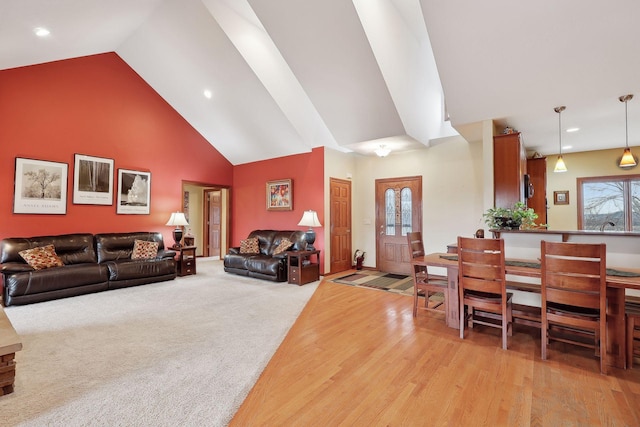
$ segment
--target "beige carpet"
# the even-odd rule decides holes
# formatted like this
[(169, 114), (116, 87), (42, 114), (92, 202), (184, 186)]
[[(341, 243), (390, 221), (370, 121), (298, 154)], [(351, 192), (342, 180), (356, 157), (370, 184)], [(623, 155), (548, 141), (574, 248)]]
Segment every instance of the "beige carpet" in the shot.
[(252, 279), (224, 273), (221, 261), (198, 260), (198, 274), (170, 281), (23, 306), (9, 307), (4, 309), (23, 341), (23, 350), (16, 355), (17, 369), (15, 392), (0, 398), (0, 426), (225, 426), (242, 402), (317, 286), (318, 282), (301, 286)]

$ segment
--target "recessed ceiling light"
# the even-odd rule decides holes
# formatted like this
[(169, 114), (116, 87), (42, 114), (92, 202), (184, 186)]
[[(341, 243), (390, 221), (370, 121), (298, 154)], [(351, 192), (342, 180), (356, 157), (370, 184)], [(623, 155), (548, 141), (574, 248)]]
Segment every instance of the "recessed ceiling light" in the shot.
[(203, 93), (204, 95), (207, 99), (211, 99), (212, 98), (212, 94), (211, 90), (206, 89)]
[(47, 29), (43, 27), (38, 27), (34, 29), (34, 32), (37, 36), (42, 37), (46, 37), (46, 36), (50, 35), (50, 31)]
[(572, 145), (564, 145), (561, 147), (565, 150), (569, 150), (573, 148)]
[(570, 128), (566, 129), (566, 132), (570, 133), (579, 131), (581, 129), (577, 127), (573, 127), (575, 128)]

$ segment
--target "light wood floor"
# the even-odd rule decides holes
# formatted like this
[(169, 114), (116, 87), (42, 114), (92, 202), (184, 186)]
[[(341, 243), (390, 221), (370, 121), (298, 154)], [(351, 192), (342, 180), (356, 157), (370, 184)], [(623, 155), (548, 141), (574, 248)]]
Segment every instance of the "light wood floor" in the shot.
[(412, 298), (387, 292), (359, 288), (323, 281), (231, 422), (230, 426), (398, 426), (441, 425), (464, 426), (484, 425), (489, 426), (640, 426), (640, 368), (625, 370), (611, 368), (609, 376), (601, 375), (594, 351), (552, 342), (547, 362), (540, 359), (540, 331), (516, 325), (507, 351), (501, 349), (499, 330), (477, 327), (461, 341), (456, 330), (446, 327), (443, 314), (420, 311), (416, 320), (411, 315)]

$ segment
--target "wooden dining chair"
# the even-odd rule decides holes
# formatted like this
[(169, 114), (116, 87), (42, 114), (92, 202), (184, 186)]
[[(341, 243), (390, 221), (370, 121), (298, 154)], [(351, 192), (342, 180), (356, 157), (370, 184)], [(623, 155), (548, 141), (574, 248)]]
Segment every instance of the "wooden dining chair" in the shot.
[(564, 342), (591, 348), (599, 349), (601, 373), (607, 374), (606, 345), (606, 244), (556, 242), (541, 241), (541, 359), (547, 360), (547, 346), (551, 340)]
[(512, 325), (513, 321), (511, 304), (512, 294), (506, 292), (504, 239), (482, 239), (458, 237), (458, 279), (460, 326), (460, 338), (464, 339), (464, 332), (468, 324), (471, 329), (475, 323), (502, 329), (502, 348), (507, 350), (507, 336), (512, 334)]
[[(444, 304), (446, 314), (448, 305), (447, 296), (447, 277), (445, 276), (429, 273), (427, 266), (412, 264), (411, 269), (414, 287), (413, 316), (417, 316), (418, 303), (420, 298), (424, 298), (424, 308), (428, 310), (434, 310)], [(409, 251), (412, 259), (424, 257), (425, 253), (421, 232), (408, 232), (407, 237)], [(430, 298), (435, 294), (442, 293), (444, 297), (442, 301), (431, 301)]]
[(628, 369), (632, 369), (634, 364), (634, 358), (640, 357), (640, 300), (636, 297), (627, 297), (634, 300), (627, 300), (625, 306), (626, 336), (626, 365)]

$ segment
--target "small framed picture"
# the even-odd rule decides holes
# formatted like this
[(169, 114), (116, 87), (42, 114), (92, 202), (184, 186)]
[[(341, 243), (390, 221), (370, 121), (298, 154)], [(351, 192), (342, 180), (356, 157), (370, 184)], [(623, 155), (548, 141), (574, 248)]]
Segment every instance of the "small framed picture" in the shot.
[(150, 214), (150, 193), (151, 173), (139, 171), (123, 169), (118, 169), (118, 181), (117, 214)]
[(96, 157), (79, 154), (75, 154), (74, 171), (73, 204), (113, 205), (113, 191), (114, 159)]
[(66, 214), (68, 171), (68, 164), (55, 162), (21, 158), (16, 157), (15, 167), (14, 200), (13, 212), (19, 214)]
[(554, 191), (554, 205), (568, 205), (569, 203), (569, 191)]
[(293, 195), (292, 190), (292, 179), (282, 179), (284, 180), (268, 181), (266, 184), (266, 196), (267, 210), (279, 211), (286, 210), (292, 210), (292, 199)]

